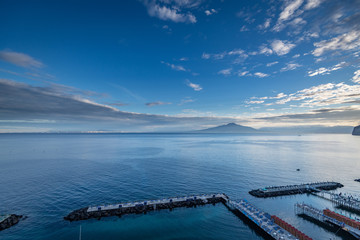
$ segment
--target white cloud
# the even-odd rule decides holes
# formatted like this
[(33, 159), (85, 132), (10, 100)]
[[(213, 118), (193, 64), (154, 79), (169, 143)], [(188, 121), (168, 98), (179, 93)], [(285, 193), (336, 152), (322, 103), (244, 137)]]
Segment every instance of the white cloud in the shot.
[(328, 51), (341, 50), (346, 51), (350, 50), (354, 50), (360, 47), (360, 31), (354, 30), (353, 31), (340, 35), (329, 40), (325, 40), (315, 43), (314, 42), (315, 50), (311, 53), (315, 56), (320, 56), (324, 54), (324, 53)]
[(261, 46), (260, 47), (259, 53), (261, 54), (270, 55), (273, 53), (273, 52), (274, 51), (264, 45), (263, 45)]
[(210, 59), (211, 55), (207, 53), (203, 53), (202, 56), (203, 59)]
[(282, 72), (285, 71), (295, 70), (296, 68), (301, 67), (301, 65), (297, 63), (287, 63), (285, 67), (281, 68), (280, 72), (281, 70)]
[(269, 18), (265, 20), (264, 24), (259, 25), (258, 27), (261, 31), (262, 30), (269, 28), (271, 21), (271, 19)]
[(186, 82), (187, 86), (191, 87), (193, 90), (197, 91), (201, 91), (203, 89), (199, 84), (193, 83), (188, 80)]
[(245, 101), (246, 104), (260, 104), (265, 102), (261, 100), (254, 100), (252, 101)]
[(239, 72), (238, 73), (239, 78), (240, 77), (249, 75), (249, 71), (241, 71)]
[(265, 73), (257, 72), (255, 73), (254, 74), (254, 75), (261, 78), (268, 77), (269, 75)]
[(341, 62), (341, 63), (335, 65), (329, 68), (322, 67), (313, 71), (309, 71), (308, 74), (308, 76), (312, 77), (318, 75), (323, 75), (328, 74), (333, 71), (339, 70), (340, 69), (346, 64), (345, 62)]
[(153, 107), (151, 106), (165, 105), (172, 104), (168, 102), (156, 101), (158, 102), (150, 102), (145, 104), (146, 106)]
[(229, 69), (224, 69), (219, 71), (218, 74), (226, 75), (230, 75), (232, 71), (232, 68), (227, 68)]
[(307, 10), (308, 10), (318, 7), (323, 1), (324, 0), (308, 0), (304, 8)]
[[(287, 104), (290, 102), (299, 102), (299, 105), (296, 107), (307, 107), (312, 108), (322, 106), (337, 105), (357, 103), (360, 103), (360, 85), (357, 84), (353, 85), (349, 85), (342, 82), (337, 84), (331, 83), (317, 85), (297, 91), (293, 93), (288, 94), (280, 93), (278, 95), (271, 97), (256, 97), (250, 98), (255, 101), (260, 100), (264, 100), (264, 105), (268, 106), (276, 104), (279, 105)], [(357, 79), (360, 83), (360, 69), (354, 73), (353, 81), (356, 82)], [(275, 102), (271, 101), (275, 99)]]
[[(246, 101), (247, 104), (255, 104), (253, 103), (258, 104), (266, 102), (263, 100), (279, 99), (286, 97), (287, 95), (283, 93), (280, 93), (275, 96), (273, 97), (266, 97), (268, 96), (262, 97), (251, 97), (252, 100), (250, 101)], [(264, 104), (267, 105), (274, 105), (272, 104)]]
[(195, 102), (195, 100), (189, 97), (187, 97), (182, 99), (181, 99), (180, 103), (178, 105), (180, 106), (188, 103)]
[(190, 7), (189, 2), (189, 1), (183, 2), (185, 1), (175, 1), (174, 0), (173, 5), (160, 5), (165, 3), (169, 4), (171, 2), (169, 1), (144, 1), (146, 8), (147, 6), (148, 13), (150, 16), (159, 18), (159, 19), (167, 21), (170, 20), (176, 22), (195, 23), (197, 22), (196, 18), (193, 14), (189, 12), (184, 14), (180, 12), (182, 8), (186, 8)]
[(190, 71), (188, 70), (182, 66), (180, 65), (176, 65), (172, 64), (162, 61), (161, 62), (161, 63), (166, 65), (170, 67), (172, 69), (178, 71)]
[(288, 97), (280, 100), (275, 103), (278, 104), (284, 104), (291, 101), (301, 101), (300, 107), (306, 107), (323, 106), (340, 104), (349, 103), (360, 100), (360, 85), (349, 85), (342, 83), (335, 84), (333, 83), (326, 83), (328, 84), (323, 84), (304, 89), (288, 95)]
[(250, 31), (249, 30), (245, 25), (244, 25), (240, 28), (240, 32)]
[(274, 97), (269, 97), (269, 99), (280, 99), (286, 97), (287, 95), (283, 93), (280, 93)]
[(281, 22), (281, 21), (285, 21), (292, 17), (292, 16), (297, 9), (302, 5), (303, 1), (304, 0), (295, 0), (288, 2), (288, 4), (280, 14), (278, 21)]
[(222, 59), (227, 56), (236, 56), (238, 61), (241, 59), (245, 59), (249, 56), (248, 55), (244, 50), (240, 49), (234, 49), (230, 51), (226, 51), (219, 53), (211, 54), (207, 53), (203, 53), (202, 56), (203, 59), (208, 59), (212, 58), (213, 59), (218, 60)]
[(218, 12), (214, 9), (209, 9), (211, 10), (206, 10), (205, 13), (208, 17), (209, 16), (215, 13), (216, 13)]
[(280, 55), (284, 55), (290, 52), (293, 47), (294, 49), (295, 45), (287, 41), (275, 40), (271, 43), (272, 50), (276, 53), (276, 54), (280, 56)]
[(300, 57), (300, 54), (297, 54), (293, 56), (293, 58), (297, 58)]
[(354, 77), (353, 75), (352, 81), (356, 83), (360, 83), (360, 70), (358, 70), (354, 72)]
[(27, 68), (40, 68), (44, 66), (45, 65), (41, 62), (26, 54), (18, 52), (14, 52), (9, 50), (2, 50), (4, 51), (0, 51), (0, 60), (2, 60), (16, 65), (19, 66)]
[(290, 25), (292, 25), (296, 27), (299, 27), (299, 25), (302, 25), (307, 23), (305, 20), (299, 17), (297, 18), (296, 18), (290, 22)]
[(269, 67), (271, 66), (279, 63), (278, 61), (274, 61), (276, 62), (267, 63), (266, 66)]

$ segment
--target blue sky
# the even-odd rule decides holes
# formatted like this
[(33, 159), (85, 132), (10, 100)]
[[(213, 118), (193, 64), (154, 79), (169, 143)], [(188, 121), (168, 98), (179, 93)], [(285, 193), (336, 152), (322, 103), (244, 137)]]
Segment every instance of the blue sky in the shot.
[(360, 0), (312, 0), (252, 1), (156, 0), (130, 1), (48, 1), (1, 1), (0, 6), (0, 132), (65, 131), (176, 131), (199, 129), (224, 123), (233, 122), (253, 127), (323, 126), (350, 126), (359, 124), (360, 108)]

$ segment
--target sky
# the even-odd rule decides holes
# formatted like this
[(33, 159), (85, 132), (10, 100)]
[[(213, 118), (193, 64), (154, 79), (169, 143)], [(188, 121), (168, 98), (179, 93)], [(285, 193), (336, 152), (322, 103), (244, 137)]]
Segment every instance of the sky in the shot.
[(56, 1), (31, 1), (1, 0), (0, 8), (0, 132), (92, 132), (107, 131), (126, 132), (185, 131), (201, 129), (231, 122), (256, 128), (268, 127), (317, 126), (354, 126), (360, 123), (360, 0), (241, 0), (190, 0)]

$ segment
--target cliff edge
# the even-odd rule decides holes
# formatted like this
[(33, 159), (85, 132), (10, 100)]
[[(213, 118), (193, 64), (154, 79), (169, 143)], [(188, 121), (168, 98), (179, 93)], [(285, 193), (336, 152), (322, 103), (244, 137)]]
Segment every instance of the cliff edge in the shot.
[(352, 134), (353, 135), (360, 135), (360, 125), (356, 127), (354, 127)]

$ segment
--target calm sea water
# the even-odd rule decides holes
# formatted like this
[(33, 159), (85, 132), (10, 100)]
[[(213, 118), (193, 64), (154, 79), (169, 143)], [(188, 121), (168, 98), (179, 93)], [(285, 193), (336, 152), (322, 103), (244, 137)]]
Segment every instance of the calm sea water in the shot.
[[(60, 135), (22, 134), (11, 135), (1, 134), (0, 139), (0, 213), (13, 213), (25, 215), (29, 217), (12, 228), (0, 232), (0, 239), (6, 240), (25, 239), (79, 239), (79, 229), (81, 224), (83, 240), (100, 239), (263, 239), (257, 233), (221, 205), (183, 209), (167, 210), (140, 215), (107, 218), (70, 223), (62, 219), (72, 210), (91, 205), (124, 201), (150, 199), (200, 193), (224, 192), (234, 199), (244, 198), (252, 202), (258, 207), (287, 221), (314, 239), (347, 239), (347, 236), (332, 232), (295, 215), (293, 206), (297, 202), (309, 203), (319, 208), (334, 208), (331, 203), (313, 196), (300, 195), (266, 199), (258, 199), (250, 196), (247, 192), (252, 189), (272, 185), (298, 184), (306, 182), (330, 180), (338, 181), (345, 185), (341, 191), (360, 195), (360, 183), (352, 181), (360, 176), (360, 137), (348, 135), (319, 135), (285, 136), (166, 134)], [(336, 209), (344, 214), (359, 217), (351, 213)]]

